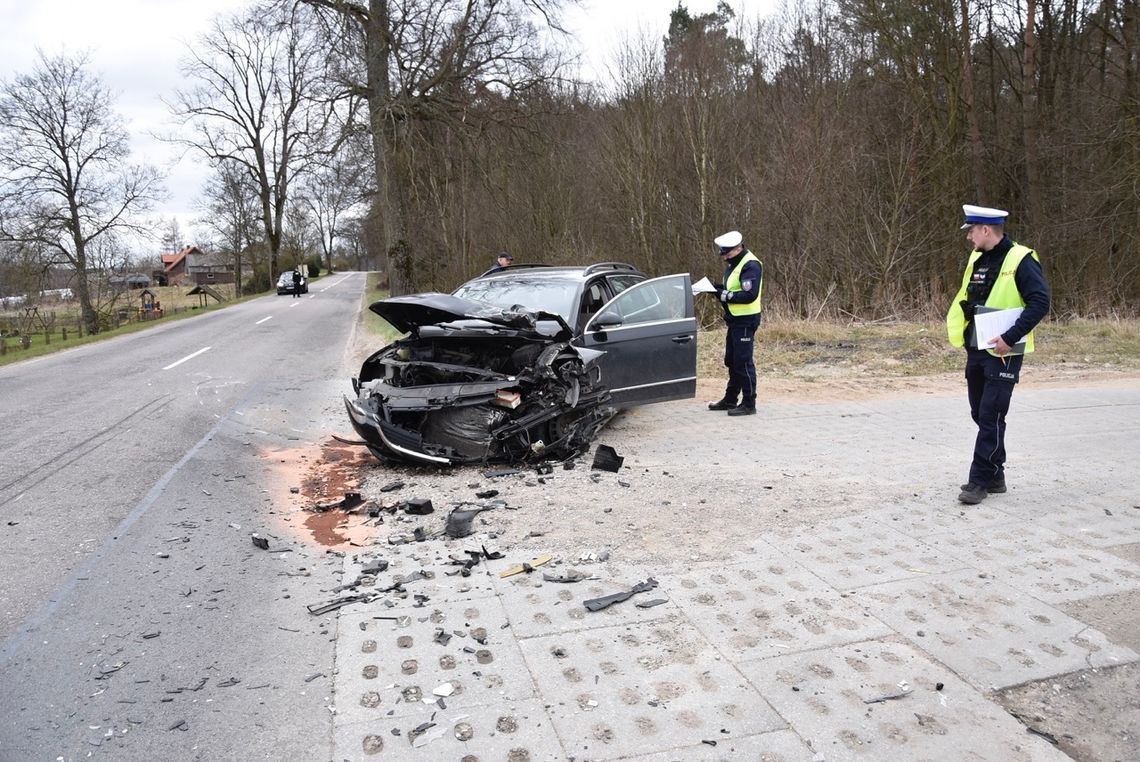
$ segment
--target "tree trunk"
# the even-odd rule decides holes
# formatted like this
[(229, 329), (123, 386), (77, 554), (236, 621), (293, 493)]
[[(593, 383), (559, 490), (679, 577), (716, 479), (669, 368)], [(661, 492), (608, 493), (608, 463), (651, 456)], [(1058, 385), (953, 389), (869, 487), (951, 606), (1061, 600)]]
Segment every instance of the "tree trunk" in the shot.
[(970, 154), (970, 163), (973, 175), (976, 200), (982, 202), (988, 199), (987, 174), (985, 167), (985, 150), (976, 109), (975, 101), (969, 5), (968, 0), (960, 0), (962, 59), (962, 92), (967, 118)]
[(1036, 0), (1027, 0), (1027, 13), (1024, 40), (1022, 113), (1024, 148), (1027, 181), (1026, 194), (1026, 207), (1027, 227), (1032, 227), (1039, 218), (1040, 178), (1038, 155), (1036, 43), (1035, 30)]

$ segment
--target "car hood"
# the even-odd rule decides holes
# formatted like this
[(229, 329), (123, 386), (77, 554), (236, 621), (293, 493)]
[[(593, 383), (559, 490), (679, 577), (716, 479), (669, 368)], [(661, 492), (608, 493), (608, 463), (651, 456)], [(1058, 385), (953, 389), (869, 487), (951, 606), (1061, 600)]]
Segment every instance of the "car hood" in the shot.
[(509, 310), (443, 293), (425, 293), (389, 298), (373, 302), (368, 308), (401, 332), (410, 333), (419, 327), (462, 320), (481, 320), (492, 324), (520, 330), (536, 332), (536, 322), (541, 319), (556, 320), (567, 333), (569, 328), (562, 317), (554, 313), (532, 310), (521, 307)]

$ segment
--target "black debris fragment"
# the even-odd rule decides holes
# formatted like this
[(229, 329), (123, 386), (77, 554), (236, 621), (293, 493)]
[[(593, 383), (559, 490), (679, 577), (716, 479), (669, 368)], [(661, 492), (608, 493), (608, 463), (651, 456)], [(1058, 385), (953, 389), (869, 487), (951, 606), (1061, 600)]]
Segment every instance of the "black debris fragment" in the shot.
[(542, 475), (547, 475), (552, 474), (553, 470), (552, 464), (548, 462), (542, 462), (535, 465), (535, 469), (537, 474)]
[(480, 499), (486, 499), (494, 497), (499, 494), (499, 490), (495, 489), (487, 489), (475, 493), (475, 496)]
[(702, 739), (702, 744), (716, 747), (717, 743), (717, 740), (707, 739)]
[(1053, 745), (1060, 745), (1056, 737), (1049, 733), (1027, 725), (1025, 730), (1030, 734), (1038, 736), (1044, 739)]
[(366, 564), (362, 569), (361, 573), (365, 575), (370, 575), (374, 576), (387, 570), (389, 566), (389, 562), (384, 559), (377, 559)]
[(231, 687), (237, 685), (242, 681), (240, 679), (233, 677), (228, 678), (228, 679), (217, 684), (217, 687)]
[(251, 537), (252, 544), (257, 547), (264, 550), (268, 550), (269, 546), (268, 538), (263, 537), (256, 533), (253, 533)]
[(935, 686), (936, 691), (942, 691), (944, 687), (944, 683), (940, 682), (937, 682)]
[(185, 719), (179, 721), (168, 727), (168, 731), (178, 730), (181, 731), (186, 731), (190, 729)]
[(657, 587), (659, 583), (651, 577), (646, 580), (635, 585), (628, 591), (617, 593), (611, 595), (584, 601), (584, 605), (589, 611), (594, 612), (604, 609), (612, 605), (626, 600), (636, 594), (648, 591)]
[(646, 609), (667, 603), (667, 599), (653, 599), (651, 600), (634, 603), (637, 608)]
[(521, 473), (518, 469), (509, 468), (505, 469), (491, 470), (482, 472), (482, 475), (487, 478), (492, 478)]
[(314, 604), (310, 604), (306, 607), (310, 614), (317, 616), (333, 611), (350, 604), (360, 602), (369, 602), (378, 596), (376, 593), (361, 593), (338, 598), (322, 603)]
[(397, 480), (386, 484), (379, 488), (379, 491), (384, 493), (394, 491), (403, 488), (406, 484), (402, 481)]
[(607, 445), (599, 444), (596, 449), (594, 459), (591, 468), (597, 470), (602, 470), (616, 473), (619, 471), (625, 459), (618, 455), (615, 449)]
[(414, 742), (414, 740), (425, 733), (437, 724), (433, 722), (424, 722), (412, 730), (408, 731), (407, 736), (410, 742)]
[(444, 531), (449, 537), (458, 539), (474, 533), (473, 523), (476, 516), (481, 512), (490, 508), (486, 507), (468, 507), (460, 506), (453, 509), (448, 515)]
[(304, 678), (304, 682), (308, 683), (320, 677), (326, 677), (325, 673), (321, 672), (316, 673), (309, 674)]
[(484, 558), (488, 560), (496, 560), (500, 559), (504, 557), (503, 553), (499, 551), (488, 551), (484, 544), (481, 548)]
[(415, 515), (427, 515), (433, 513), (434, 509), (431, 500), (427, 498), (413, 498), (403, 502), (400, 506), (406, 514)]

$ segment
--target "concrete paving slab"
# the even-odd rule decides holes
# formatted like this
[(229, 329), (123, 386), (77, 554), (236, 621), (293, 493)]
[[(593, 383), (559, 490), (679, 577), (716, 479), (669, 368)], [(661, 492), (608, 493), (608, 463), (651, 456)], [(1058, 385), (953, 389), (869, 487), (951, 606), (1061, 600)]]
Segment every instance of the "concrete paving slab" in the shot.
[(1140, 588), (1140, 566), (1101, 550), (1085, 546), (1042, 526), (1018, 522), (977, 530), (951, 532), (926, 536), (927, 541), (970, 565), (1047, 603), (1057, 603)]
[(962, 567), (962, 563), (950, 558), (924, 543), (866, 517), (853, 516), (811, 526), (792, 533), (763, 533), (761, 539), (837, 588), (850, 589), (891, 581), (947, 572)]
[[(1018, 722), (959, 678), (953, 672), (907, 644), (873, 641), (835, 648), (741, 663), (740, 669), (818, 754), (825, 760), (961, 760), (966, 759), (985, 760), (1059, 762), (1069, 759), (1042, 739), (1027, 734)], [(910, 688), (902, 698), (874, 701), (903, 692), (902, 682)]]
[(787, 727), (761, 696), (682, 616), (664, 620), (596, 629), (581, 633), (559, 633), (521, 641), (524, 657), (537, 678), (539, 693), (547, 703), (554, 724), (570, 756), (600, 761), (697, 745), (703, 740), (750, 735)]
[[(555, 633), (658, 620), (678, 613), (677, 604), (670, 602), (650, 608), (639, 608), (636, 604), (655, 599), (670, 599), (670, 593), (661, 587), (635, 595), (631, 598), (598, 611), (590, 612), (584, 606), (584, 601), (624, 591), (654, 575), (645, 569), (612, 564), (590, 564), (578, 566), (563, 564), (553, 567), (541, 567), (530, 574), (520, 574), (500, 579), (495, 571), (506, 567), (502, 562), (494, 562), (490, 567), (496, 588), (505, 606), (513, 632), (517, 637), (526, 638)], [(542, 573), (563, 574), (574, 571), (593, 576), (576, 583), (544, 582)]]
[(892, 631), (830, 585), (782, 555), (773, 552), (729, 564), (696, 566), (675, 575), (662, 575), (662, 585), (670, 590), (688, 618), (716, 648), (732, 660), (766, 657), (869, 639), (888, 634)]
[(1022, 497), (1016, 501), (1002, 501), (1001, 509), (1021, 519), (1040, 525), (1094, 547), (1105, 548), (1115, 545), (1140, 542), (1140, 510), (1131, 507), (1140, 498), (1121, 496), (1113, 498), (1083, 494), (1078, 490), (1072, 490), (1067, 493), (1039, 494)]
[(818, 762), (816, 755), (794, 731), (780, 730), (740, 738), (722, 735), (707, 740), (714, 742), (716, 746), (706, 743), (646, 755), (622, 758), (624, 762), (676, 762), (681, 759), (687, 762), (736, 762), (740, 760), (751, 760), (761, 762)]
[[(955, 501), (951, 504), (948, 499), (945, 506), (915, 502), (910, 504), (884, 507), (867, 512), (863, 515), (912, 538), (925, 540), (929, 536), (1010, 523), (1015, 518), (999, 508), (996, 500), (969, 507), (963, 506)], [(938, 544), (932, 544), (936, 549)]]
[(483, 760), (507, 760), (511, 762), (543, 762), (567, 758), (540, 701), (528, 700), (438, 710), (426, 716), (384, 716), (371, 720), (338, 725), (335, 730), (334, 759), (352, 760), (369, 759), (409, 761), (478, 759)]
[(1134, 661), (1139, 657), (1131, 650), (1111, 643), (1104, 634), (1075, 620), (1059, 610), (1025, 595), (1022, 591), (970, 569), (925, 579), (907, 580), (861, 589), (854, 594), (872, 613), (914, 643), (982, 690), (991, 690), (1081, 669)]
[[(385, 610), (357, 611), (341, 616), (337, 644), (337, 673), (335, 681), (338, 721), (347, 724), (377, 719), (378, 714), (422, 719), (442, 709), (460, 709), (483, 704), (498, 704), (535, 697), (534, 685), (513, 636), (506, 627), (508, 619), (500, 601), (492, 596), (438, 607), (399, 607)], [(446, 684), (451, 687), (442, 689), (442, 706), (435, 691)], [(378, 621), (375, 616), (397, 617)], [(449, 638), (436, 638), (441, 631)]]

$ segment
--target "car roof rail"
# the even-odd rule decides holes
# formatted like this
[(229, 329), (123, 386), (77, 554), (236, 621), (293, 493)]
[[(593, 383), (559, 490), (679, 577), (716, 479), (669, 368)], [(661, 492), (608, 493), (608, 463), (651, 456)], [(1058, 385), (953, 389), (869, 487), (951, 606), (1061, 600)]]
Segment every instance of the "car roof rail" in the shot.
[(589, 265), (582, 274), (587, 275), (604, 270), (627, 270), (633, 272), (638, 272), (636, 268), (627, 263), (615, 262), (602, 262)]
[(513, 270), (529, 268), (544, 268), (553, 267), (548, 263), (513, 263), (492, 272), (509, 269)]

